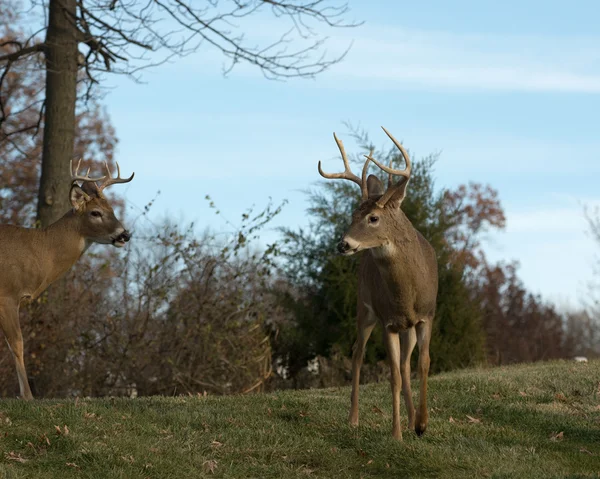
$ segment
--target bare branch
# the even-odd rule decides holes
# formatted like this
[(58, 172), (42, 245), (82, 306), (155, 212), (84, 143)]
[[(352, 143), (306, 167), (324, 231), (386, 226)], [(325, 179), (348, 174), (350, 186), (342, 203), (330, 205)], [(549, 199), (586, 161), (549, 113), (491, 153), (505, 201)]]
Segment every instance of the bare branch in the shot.
[[(0, 62), (12, 62), (35, 53), (44, 52), (46, 47), (45, 43), (37, 43), (31, 46), (22, 48), (12, 53), (6, 54), (0, 56)], [(16, 41), (12, 41), (8, 43), (20, 45), (20, 43)]]

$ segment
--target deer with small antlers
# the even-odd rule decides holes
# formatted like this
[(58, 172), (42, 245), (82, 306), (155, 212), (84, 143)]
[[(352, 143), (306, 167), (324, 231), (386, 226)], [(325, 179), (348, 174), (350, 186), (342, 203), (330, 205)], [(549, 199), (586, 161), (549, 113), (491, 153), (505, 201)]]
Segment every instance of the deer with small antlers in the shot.
[[(44, 229), (32, 229), (10, 225), (0, 225), (0, 326), (15, 360), (21, 398), (28, 400), (33, 398), (28, 381), (24, 361), (24, 345), (19, 320), (19, 307), (22, 302), (35, 299), (51, 284), (68, 271), (92, 243), (111, 244), (116, 247), (123, 247), (130, 238), (130, 234), (115, 216), (113, 209), (103, 194), (103, 190), (113, 184), (130, 182), (134, 176), (122, 179), (120, 175), (120, 169), (117, 162), (118, 175), (114, 179), (106, 163), (107, 175), (97, 178), (89, 178), (89, 171), (83, 176), (78, 175), (81, 159), (74, 173), (71, 165), (71, 181), (70, 200), (73, 208), (56, 222)], [(104, 180), (99, 186), (95, 183)]]
[[(321, 176), (328, 179), (347, 179), (361, 186), (362, 201), (353, 214), (351, 224), (336, 248), (341, 254), (350, 255), (366, 250), (360, 258), (358, 278), (357, 339), (353, 348), (351, 405), (349, 419), (351, 425), (358, 426), (358, 406), (360, 373), (366, 344), (378, 320), (381, 324), (390, 368), (393, 412), (392, 434), (398, 441), (402, 439), (400, 416), (400, 390), (402, 390), (408, 413), (408, 427), (421, 436), (427, 427), (428, 418), (426, 398), (427, 394), (427, 381), (430, 363), (429, 349), (433, 318), (435, 314), (438, 283), (436, 254), (432, 246), (414, 227), (400, 208), (405, 195), (411, 172), (410, 158), (403, 146), (386, 129), (382, 128), (401, 153), (406, 163), (405, 170), (396, 170), (381, 164), (370, 155), (366, 155), (361, 178), (351, 172), (342, 141), (333, 133), (345, 167), (344, 173), (324, 174), (319, 161), (318, 169)], [(415, 414), (410, 383), (410, 358), (416, 343), (419, 347), (420, 405)], [(376, 175), (367, 175), (370, 161), (389, 175), (387, 190)], [(394, 184), (393, 176), (400, 176), (400, 180)]]

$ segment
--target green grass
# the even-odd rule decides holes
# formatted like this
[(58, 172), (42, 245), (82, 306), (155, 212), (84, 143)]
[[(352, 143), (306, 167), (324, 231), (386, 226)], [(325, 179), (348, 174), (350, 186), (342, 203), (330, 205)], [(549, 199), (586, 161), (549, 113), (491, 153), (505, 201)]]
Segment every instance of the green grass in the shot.
[(320, 477), (343, 478), (374, 477), (505, 478), (600, 477), (600, 360), (584, 364), (560, 362), (500, 368), (461, 371), (430, 377), (430, 425), (422, 439), (405, 429), (403, 443), (391, 439), (391, 400), (388, 384), (368, 385), (361, 389), (361, 425), (355, 429), (346, 424), (349, 401), (349, 388), (285, 392), (249, 396), (68, 400), (24, 402), (17, 400), (0, 400), (0, 478), (191, 478), (202, 477), (271, 478)]

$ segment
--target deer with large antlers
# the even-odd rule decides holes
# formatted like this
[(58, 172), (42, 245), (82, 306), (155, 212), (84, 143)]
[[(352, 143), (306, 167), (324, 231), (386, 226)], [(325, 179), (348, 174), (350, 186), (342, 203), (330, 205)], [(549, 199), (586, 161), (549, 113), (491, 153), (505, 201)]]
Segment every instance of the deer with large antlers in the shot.
[[(351, 255), (365, 250), (360, 259), (358, 285), (357, 324), (357, 339), (353, 349), (351, 405), (349, 419), (351, 425), (358, 426), (358, 405), (360, 372), (366, 344), (378, 320), (382, 325), (385, 345), (391, 372), (393, 416), (392, 434), (398, 441), (402, 439), (400, 416), (400, 390), (402, 390), (408, 413), (408, 427), (421, 436), (427, 427), (428, 417), (426, 400), (428, 375), (430, 363), (429, 349), (433, 318), (435, 314), (438, 283), (437, 264), (435, 251), (425, 238), (414, 227), (400, 208), (405, 195), (411, 172), (410, 158), (403, 146), (384, 128), (385, 132), (400, 151), (406, 163), (404, 171), (381, 165), (371, 154), (366, 156), (361, 178), (352, 174), (342, 141), (333, 133), (345, 167), (344, 173), (324, 174), (319, 161), (318, 170), (325, 179), (348, 179), (361, 187), (362, 201), (353, 214), (351, 225), (337, 246), (340, 254)], [(416, 343), (419, 347), (420, 405), (415, 414), (410, 383), (410, 358)], [(387, 190), (376, 175), (366, 175), (371, 161), (389, 175)], [(393, 176), (400, 176), (399, 182), (394, 183)]]
[[(71, 176), (72, 186), (70, 192), (72, 209), (56, 222), (44, 229), (32, 229), (10, 225), (0, 225), (0, 326), (15, 360), (21, 398), (29, 400), (33, 398), (28, 381), (24, 361), (24, 345), (19, 320), (19, 306), (24, 301), (35, 299), (51, 284), (69, 270), (92, 243), (111, 244), (116, 247), (123, 247), (130, 238), (130, 234), (115, 216), (113, 209), (103, 194), (104, 189), (113, 184), (130, 182), (135, 175), (124, 179), (120, 177), (120, 170), (117, 163), (118, 174), (115, 179), (106, 165), (108, 175), (97, 178), (89, 178), (89, 171), (83, 176), (78, 175), (81, 159), (74, 173), (71, 166)], [(105, 180), (98, 186), (95, 182)]]

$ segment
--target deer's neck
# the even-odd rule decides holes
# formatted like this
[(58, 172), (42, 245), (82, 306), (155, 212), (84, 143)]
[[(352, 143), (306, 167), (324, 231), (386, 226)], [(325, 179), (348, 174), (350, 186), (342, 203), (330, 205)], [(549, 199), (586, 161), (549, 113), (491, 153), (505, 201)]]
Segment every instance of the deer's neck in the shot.
[(75, 213), (70, 211), (59, 220), (43, 230), (44, 240), (46, 253), (51, 260), (50, 266), (51, 270), (50, 275), (52, 281), (60, 276), (73, 266), (87, 248), (87, 243), (84, 236), (80, 233), (79, 221)]
[(401, 286), (405, 283), (407, 278), (413, 274), (418, 274), (421, 262), (420, 260), (423, 256), (417, 232), (403, 213), (399, 212), (400, 217), (398, 219), (397, 224), (387, 243), (380, 247), (369, 250), (372, 255), (379, 270), (388, 285), (397, 285)]

